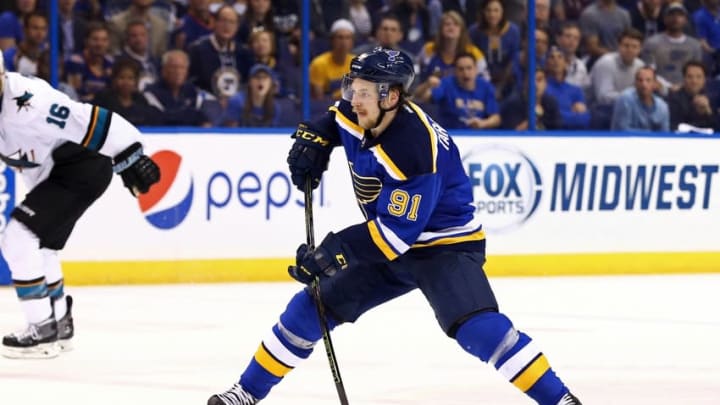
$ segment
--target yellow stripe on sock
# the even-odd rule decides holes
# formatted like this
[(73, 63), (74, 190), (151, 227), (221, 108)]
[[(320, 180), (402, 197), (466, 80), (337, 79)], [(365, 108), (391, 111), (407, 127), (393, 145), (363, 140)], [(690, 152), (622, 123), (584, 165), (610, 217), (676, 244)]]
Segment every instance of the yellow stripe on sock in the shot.
[(524, 392), (528, 391), (550, 367), (549, 362), (543, 354), (540, 354), (527, 368), (516, 376), (512, 381), (515, 386)]
[(283, 377), (293, 369), (284, 364), (280, 362), (271, 355), (261, 343), (261, 345), (256, 352), (254, 357), (257, 362), (270, 373), (277, 377)]

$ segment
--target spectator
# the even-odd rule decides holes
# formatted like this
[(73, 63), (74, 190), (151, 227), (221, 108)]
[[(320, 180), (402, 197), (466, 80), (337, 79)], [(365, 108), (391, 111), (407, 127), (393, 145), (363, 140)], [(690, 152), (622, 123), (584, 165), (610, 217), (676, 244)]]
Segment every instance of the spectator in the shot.
[(635, 29), (643, 33), (644, 37), (648, 38), (664, 30), (665, 28), (662, 10), (663, 6), (663, 0), (639, 0), (634, 6), (629, 9), (631, 20), (631, 26)]
[(639, 57), (642, 47), (643, 38), (641, 33), (634, 29), (629, 29), (621, 35), (618, 51), (603, 55), (595, 64), (591, 70), (590, 74), (592, 90), (591, 95), (594, 105), (592, 109), (592, 127), (598, 129), (608, 129), (608, 124), (612, 115), (613, 106), (615, 101), (624, 90), (632, 86), (635, 81), (636, 72), (645, 65)]
[(564, 79), (567, 72), (567, 63), (564, 52), (553, 45), (549, 51), (546, 63), (547, 84), (546, 93), (554, 98), (557, 102), (562, 119), (562, 129), (585, 129), (589, 127), (590, 119), (590, 115), (585, 100), (582, 89), (578, 86), (569, 83)]
[(658, 76), (666, 80), (672, 86), (676, 88), (683, 83), (683, 66), (691, 60), (702, 61), (702, 48), (700, 42), (695, 38), (688, 36), (684, 33), (687, 23), (687, 11), (681, 2), (673, 2), (667, 6), (664, 12), (665, 31), (651, 37), (647, 39), (644, 45), (642, 55), (645, 63), (655, 68)]
[[(523, 45), (520, 50), (518, 58), (514, 62), (512, 66), (512, 81), (501, 90), (502, 98), (516, 91), (524, 91), (521, 89), (527, 78), (528, 58), (527, 41), (523, 40)], [(536, 58), (536, 67), (544, 68), (545, 64), (545, 60), (549, 47), (549, 35), (546, 30), (536, 29), (535, 32)]]
[(645, 131), (643, 130), (666, 132), (670, 131), (670, 117), (668, 107), (665, 101), (654, 93), (656, 86), (656, 75), (653, 69), (649, 67), (642, 67), (636, 73), (634, 86), (623, 91), (619, 97), (615, 100), (611, 124), (611, 129), (617, 131)]
[(48, 26), (47, 16), (34, 12), (23, 16), (24, 36), (17, 46), (8, 48), (4, 53), (4, 59), (7, 70), (14, 71), (27, 75), (36, 75), (38, 61), (40, 54), (47, 46)]
[(349, 19), (353, 24), (356, 30), (356, 42), (363, 43), (367, 41), (372, 32), (373, 25), (371, 16), (366, 6), (366, 0), (350, 0), (349, 13)]
[(131, 59), (119, 59), (113, 66), (111, 76), (111, 83), (109, 88), (103, 90), (96, 94), (93, 103), (99, 106), (119, 114), (136, 126), (141, 126), (156, 125), (159, 121), (160, 111), (150, 105), (143, 95), (138, 90), (138, 86), (141, 72), (140, 65), (135, 61)]
[(678, 130), (679, 124), (684, 123), (700, 128), (710, 128), (716, 130), (718, 129), (718, 119), (717, 110), (718, 106), (713, 106), (706, 92), (706, 70), (704, 65), (698, 61), (689, 61), (683, 67), (683, 80), (682, 87), (669, 93), (667, 100), (670, 113), (670, 128), (674, 131)]
[(278, 40), (284, 39), (291, 35), (295, 29), (299, 27), (300, 16), (301, 12), (300, 7), (300, 3), (295, 0), (273, 0), (274, 29), (275, 28), (274, 32)]
[(468, 26), (475, 22), (476, 17), (481, 13), (483, 0), (442, 0), (441, 2), (443, 11), (454, 11), (465, 18), (465, 24)]
[(504, 87), (511, 80), (512, 70), (512, 63), (518, 59), (521, 44), (520, 31), (517, 25), (505, 19), (503, 4), (502, 0), (485, 0), (482, 4), (479, 12), (477, 22), (469, 28), (469, 35), (472, 41), (485, 55), (492, 84), (498, 89)]
[(448, 11), (443, 14), (440, 29), (434, 41), (426, 43), (419, 57), (421, 69), (420, 81), (424, 82), (431, 75), (442, 77), (452, 74), (454, 70), (454, 60), (462, 53), (468, 53), (472, 54), (477, 63), (477, 70), (486, 80), (490, 80), (485, 57), (481, 50), (472, 44), (462, 17), (456, 11)]
[(595, 2), (587, 7), (581, 14), (579, 23), (582, 29), (582, 34), (586, 51), (590, 56), (589, 69), (595, 61), (606, 53), (615, 51), (618, 47), (619, 43), (619, 35), (625, 30), (631, 27), (630, 15), (626, 10), (616, 4), (616, 0), (595, 0)]
[(75, 53), (80, 53), (82, 50), (84, 39), (86, 36), (89, 20), (75, 9), (77, 3), (76, 0), (58, 0), (58, 7), (59, 19), (58, 23), (60, 47), (62, 54), (68, 57)]
[(163, 55), (161, 63), (161, 80), (147, 87), (144, 94), (149, 103), (161, 111), (159, 125), (170, 126), (199, 126), (208, 127), (212, 125), (207, 112), (208, 94), (197, 88), (187, 80), (190, 62), (186, 53), (180, 50), (170, 50)]
[(556, 39), (557, 46), (564, 53), (567, 63), (567, 71), (565, 79), (568, 83), (578, 86), (585, 91), (590, 87), (590, 77), (587, 70), (585, 62), (578, 57), (578, 51), (581, 41), (581, 31), (576, 22), (568, 21), (561, 26)]
[(88, 25), (87, 35), (82, 53), (78, 54), (73, 54), (66, 63), (67, 80), (77, 92), (81, 101), (91, 101), (96, 93), (104, 89), (109, 85), (111, 70), (114, 60), (110, 52), (110, 34), (108, 29), (103, 23), (93, 22)]
[(213, 34), (202, 38), (194, 43), (188, 51), (191, 63), (190, 68), (190, 78), (197, 87), (213, 94), (219, 98), (226, 98), (235, 95), (241, 88), (241, 84), (246, 82), (248, 70), (252, 64), (252, 56), (246, 48), (237, 42), (236, 37), (239, 21), (239, 16), (233, 7), (229, 5), (223, 5), (215, 12), (215, 24)]
[(147, 27), (143, 21), (139, 20), (130, 20), (127, 25), (124, 37), (125, 43), (118, 58), (125, 58), (130, 59), (136, 62), (140, 68), (140, 74), (138, 82), (139, 90), (143, 90), (148, 85), (158, 80), (159, 70), (159, 59), (152, 56), (149, 47), (150, 45)]
[(170, 29), (169, 21), (152, 12), (152, 5), (154, 0), (131, 0), (131, 4), (127, 9), (112, 16), (110, 20), (113, 31), (112, 39), (113, 43), (112, 49), (119, 50), (123, 41), (122, 34), (126, 31), (128, 23), (133, 20), (138, 20), (142, 21), (149, 27), (150, 45), (150, 51), (151, 55), (158, 58), (164, 53), (168, 46)]
[(422, 102), (431, 101), (439, 105), (438, 121), (445, 129), (485, 129), (498, 127), (501, 123), (498, 106), (495, 97), (495, 88), (479, 74), (476, 60), (474, 55), (470, 53), (461, 53), (455, 58), (455, 74), (441, 79), (433, 75), (416, 89), (416, 97)]
[(431, 30), (431, 18), (430, 13), (423, 0), (398, 0), (390, 11), (399, 18), (402, 24), (405, 37), (402, 43), (402, 47), (409, 50), (413, 55), (418, 53), (426, 43), (432, 38), (433, 34)]
[(316, 37), (326, 37), (331, 35), (331, 28), (335, 21), (342, 19), (348, 20), (350, 16), (349, 14), (350, 0), (311, 0), (311, 28)]
[(355, 55), (351, 53), (353, 46), (353, 39), (355, 31), (354, 27), (350, 21), (345, 19), (339, 19), (332, 24), (330, 36), (330, 50), (319, 55), (312, 60), (309, 67), (309, 79), (311, 87), (311, 97), (316, 100), (331, 98), (340, 98), (340, 93), (341, 82), (345, 73), (349, 70), (350, 62)]
[(704, 52), (704, 57), (706, 61), (713, 64), (712, 72), (716, 75), (720, 64), (718, 60), (718, 49), (720, 49), (720, 20), (718, 17), (720, 14), (720, 0), (702, 0), (702, 7), (695, 12), (692, 17), (696, 35), (700, 41)]
[(210, 0), (188, 0), (188, 6), (187, 11), (180, 21), (179, 26), (173, 34), (173, 44), (176, 49), (180, 49), (187, 50), (192, 43), (201, 38), (212, 33), (214, 26), (214, 18), (209, 8)]
[(12, 47), (17, 46), (23, 38), (23, 20), (24, 16), (37, 11), (37, 0), (15, 0), (13, 9), (0, 14), (0, 52)]
[(564, 21), (577, 22), (580, 18), (582, 11), (590, 5), (594, 0), (560, 0), (556, 3), (560, 5), (562, 17), (560, 20)]
[[(413, 55), (408, 51), (401, 47), (401, 42), (404, 35), (402, 25), (399, 19), (394, 14), (385, 14), (381, 16), (376, 29), (374, 39), (353, 49), (352, 53), (358, 55), (370, 51), (379, 46), (390, 49), (400, 50), (411, 56)], [(416, 70), (420, 68), (417, 65)]]
[(248, 0), (247, 5), (247, 9), (243, 17), (242, 21), (239, 25), (237, 31), (237, 41), (241, 46), (245, 46), (248, 42), (251, 33), (256, 30), (274, 31), (274, 23), (271, 0)]
[[(547, 85), (545, 72), (542, 68), (538, 67), (535, 74), (536, 95), (535, 100), (536, 130), (548, 130), (559, 129), (562, 123), (562, 120), (557, 102), (553, 97), (547, 94), (545, 90)], [(516, 130), (528, 130), (528, 107), (529, 103), (528, 96), (528, 80), (526, 79), (523, 89), (519, 89), (506, 99), (500, 106), (502, 127), (503, 129)]]
[(279, 46), (277, 54), (278, 62), (275, 69), (281, 81), (281, 90), (284, 97), (295, 99), (301, 98), (303, 81), (302, 78), (302, 72), (300, 43), (301, 31), (299, 27), (295, 27), (290, 35), (282, 37), (278, 42)]
[[(57, 89), (73, 100), (78, 101), (79, 97), (75, 89), (68, 83), (62, 80), (64, 76), (64, 63), (61, 55), (57, 66), (59, 81), (57, 84)], [(50, 73), (50, 50), (46, 49), (40, 53), (37, 66), (37, 76), (51, 84)]]
[(246, 91), (238, 94), (230, 99), (228, 110), (228, 121), (225, 126), (260, 127), (279, 127), (282, 115), (294, 115), (298, 118), (294, 111), (283, 111), (275, 97), (277, 80), (273, 71), (268, 65), (256, 64), (250, 69), (248, 85)]

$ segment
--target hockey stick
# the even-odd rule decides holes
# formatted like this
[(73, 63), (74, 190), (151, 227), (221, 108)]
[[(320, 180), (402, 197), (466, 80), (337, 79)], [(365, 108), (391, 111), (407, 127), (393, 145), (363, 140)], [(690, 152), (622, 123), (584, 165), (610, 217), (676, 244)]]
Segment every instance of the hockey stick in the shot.
[[(317, 275), (310, 286), (313, 297), (319, 318), (325, 349), (341, 405), (349, 405), (349, 404), (340, 372), (327, 324), (324, 307), (321, 300), (320, 291), (319, 278)], [(307, 244), (310, 249), (314, 249), (314, 233), (312, 203), (312, 178), (307, 175), (305, 185), (305, 219)]]

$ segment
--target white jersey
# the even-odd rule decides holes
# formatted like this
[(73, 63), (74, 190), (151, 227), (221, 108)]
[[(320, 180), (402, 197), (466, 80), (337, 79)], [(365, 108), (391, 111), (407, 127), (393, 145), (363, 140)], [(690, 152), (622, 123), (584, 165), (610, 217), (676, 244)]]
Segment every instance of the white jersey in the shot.
[(63, 93), (54, 89), (42, 79), (24, 76), (14, 72), (6, 72), (2, 79), (3, 84), (0, 96), (0, 152), (7, 157), (30, 164), (35, 163), (37, 167), (20, 169), (29, 190), (47, 177), (54, 164), (52, 153), (54, 149), (67, 141), (71, 141), (110, 157), (114, 157), (133, 143), (139, 141), (141, 132), (119, 115), (100, 107), (72, 100)]

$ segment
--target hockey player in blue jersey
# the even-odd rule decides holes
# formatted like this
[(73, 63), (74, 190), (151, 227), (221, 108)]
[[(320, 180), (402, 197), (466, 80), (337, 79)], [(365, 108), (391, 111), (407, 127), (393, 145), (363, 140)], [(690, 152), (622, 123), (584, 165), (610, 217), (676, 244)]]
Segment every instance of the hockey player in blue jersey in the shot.
[[(403, 52), (377, 48), (354, 58), (343, 83), (343, 98), (317, 121), (300, 125), (288, 158), (293, 183), (302, 190), (308, 174), (318, 184), (327, 165), (332, 147), (342, 146), (348, 158), (355, 194), (366, 221), (329, 234), (314, 250), (303, 243), (297, 250), (296, 265), (290, 268), (290, 276), (308, 285), (319, 275), (321, 297), (331, 329), (341, 324), (353, 322), (370, 309), (419, 287), (429, 302), (443, 331), (466, 351), (493, 366), (509, 381), (540, 405), (579, 405), (579, 401), (556, 375), (545, 356), (528, 335), (516, 329), (508, 317), (498, 311), (498, 305), (483, 269), (485, 258), (485, 235), (472, 203), (471, 186), (452, 138), (415, 104), (405, 98), (414, 76), (411, 59)], [(252, 405), (266, 397), (273, 386), (311, 354), (323, 334), (311, 293), (307, 287), (293, 297), (235, 385), (225, 392), (211, 396), (207, 405)]]

